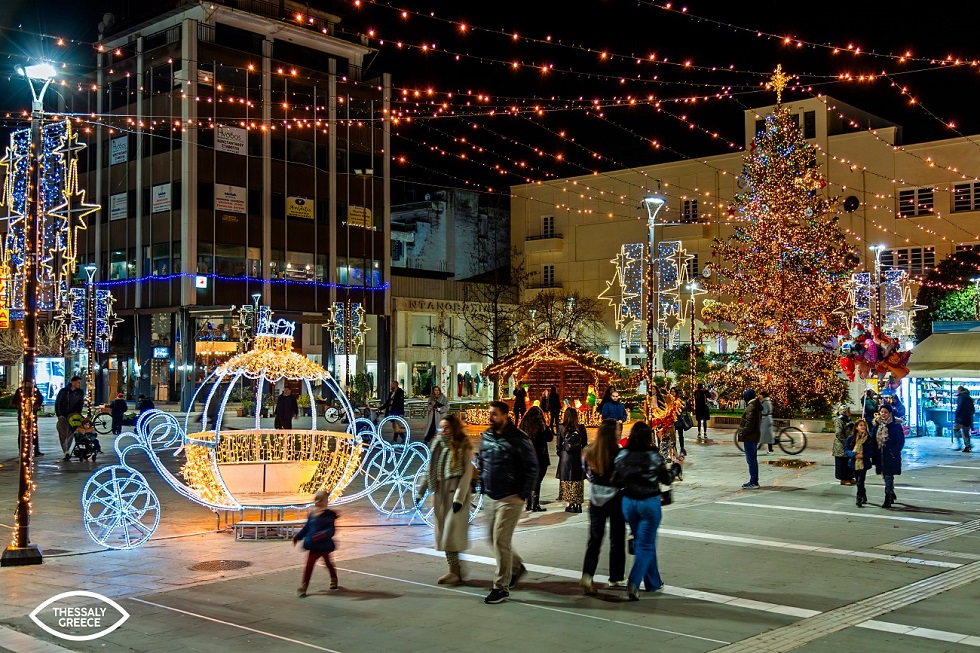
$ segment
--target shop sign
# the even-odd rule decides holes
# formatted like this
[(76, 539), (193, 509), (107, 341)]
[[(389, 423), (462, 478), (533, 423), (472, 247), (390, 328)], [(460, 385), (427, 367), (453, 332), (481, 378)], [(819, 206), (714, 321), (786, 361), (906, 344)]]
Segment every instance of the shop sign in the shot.
[(347, 225), (357, 227), (368, 229), (373, 228), (373, 218), (371, 209), (365, 207), (353, 205), (348, 205), (347, 210)]
[(286, 201), (285, 213), (287, 217), (294, 217), (312, 220), (315, 218), (315, 202), (309, 198), (289, 196)]
[(128, 215), (128, 193), (124, 192), (110, 196), (110, 209), (109, 213), (110, 220), (126, 219)]
[(241, 128), (225, 126), (219, 126), (216, 128), (215, 143), (215, 149), (219, 151), (240, 155), (246, 154), (247, 148), (247, 133), (245, 129)]
[(151, 190), (151, 213), (168, 212), (171, 207), (171, 183), (166, 183), (159, 185), (153, 186)]
[(216, 212), (222, 211), (243, 214), (247, 213), (247, 188), (223, 184), (215, 184), (214, 204), (214, 208)]
[(128, 156), (128, 136), (122, 136), (122, 137), (110, 140), (110, 165), (114, 165), (127, 162)]
[(9, 309), (0, 309), (0, 329), (9, 329), (11, 325), (10, 322), (10, 313)]

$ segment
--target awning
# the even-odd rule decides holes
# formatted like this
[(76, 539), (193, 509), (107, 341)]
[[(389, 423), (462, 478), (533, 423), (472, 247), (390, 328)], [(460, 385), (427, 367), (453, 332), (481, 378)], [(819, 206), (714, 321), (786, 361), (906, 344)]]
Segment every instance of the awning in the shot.
[(964, 333), (935, 333), (914, 347), (908, 365), (910, 378), (980, 378), (980, 332), (966, 332)]

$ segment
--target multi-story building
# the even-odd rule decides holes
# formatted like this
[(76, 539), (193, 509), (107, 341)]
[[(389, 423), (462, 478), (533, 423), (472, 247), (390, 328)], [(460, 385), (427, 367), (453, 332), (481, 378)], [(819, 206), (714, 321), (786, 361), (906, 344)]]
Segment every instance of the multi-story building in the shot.
[[(486, 355), (478, 352), (480, 339), (458, 338), (467, 328), (461, 315), (466, 309), (465, 302), (483, 295), (472, 288), (499, 266), (509, 269), (509, 214), (507, 206), (495, 205), (494, 196), (456, 189), (430, 189), (419, 192), (421, 196), (391, 208), (391, 267), (392, 273), (395, 376), (409, 396), (428, 396), (433, 385), (439, 385), (450, 398), (487, 398), (491, 388), (479, 374), (489, 361)], [(460, 346), (464, 340), (472, 346)]]
[[(387, 116), (391, 82), (386, 74), (368, 80), (364, 72), (371, 48), (334, 35), (339, 18), (297, 2), (181, 1), (171, 10), (136, 25), (120, 25), (105, 36), (91, 88), (74, 100), (76, 111), (94, 116), (85, 122), (89, 153), (82, 163), (82, 183), (104, 208), (80, 238), (81, 261), (98, 265), (98, 282), (109, 282), (122, 320), (102, 377), (109, 392), (152, 393), (159, 399), (188, 401), (195, 386), (215, 364), (235, 353), (240, 337), (231, 307), (254, 303), (271, 306), (275, 316), (297, 321), (297, 347), (345, 379), (344, 364), (367, 375), (377, 388), (386, 384), (391, 358), (389, 271), (389, 136)], [(361, 304), (367, 313), (366, 346), (348, 356), (334, 356), (330, 335), (323, 327), (331, 305), (348, 301)]]
[[(980, 150), (976, 136), (902, 145), (901, 127), (826, 96), (789, 103), (805, 138), (817, 148), (829, 195), (841, 197), (840, 225), (867, 270), (875, 269), (875, 256), (868, 246), (884, 244), (880, 264), (887, 268), (905, 269), (913, 280), (959, 248), (977, 246), (980, 241)], [(640, 201), (648, 194), (661, 194), (668, 202), (658, 217), (655, 241), (680, 241), (691, 258), (686, 261), (687, 278), (711, 277), (713, 239), (729, 236), (728, 207), (736, 192), (744, 154), (740, 152), (512, 187), (512, 244), (523, 251), (530, 269), (539, 272), (542, 285), (599, 297), (615, 279), (614, 261), (626, 245), (647, 243), (647, 214)], [(645, 338), (614, 328), (613, 306), (609, 306), (609, 357), (638, 367), (645, 361)], [(773, 106), (745, 111), (745, 143), (747, 148)], [(688, 341), (689, 323), (675, 325), (681, 342)], [(724, 349), (726, 342), (707, 342), (710, 350)], [(632, 254), (644, 251), (637, 244)]]

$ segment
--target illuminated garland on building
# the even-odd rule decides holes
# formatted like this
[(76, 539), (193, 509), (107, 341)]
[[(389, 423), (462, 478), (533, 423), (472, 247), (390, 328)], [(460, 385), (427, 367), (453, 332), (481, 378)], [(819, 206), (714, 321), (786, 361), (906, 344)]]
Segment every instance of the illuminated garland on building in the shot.
[(183, 279), (195, 279), (200, 277), (218, 281), (233, 282), (245, 282), (255, 284), (263, 284), (267, 283), (272, 285), (313, 287), (326, 289), (355, 290), (359, 292), (383, 292), (389, 288), (388, 282), (375, 286), (361, 286), (302, 280), (280, 279), (264, 279), (256, 277), (219, 275), (214, 273), (185, 273), (165, 275), (146, 275), (142, 277), (131, 279), (95, 282), (95, 286), (106, 288), (153, 282), (166, 282)]

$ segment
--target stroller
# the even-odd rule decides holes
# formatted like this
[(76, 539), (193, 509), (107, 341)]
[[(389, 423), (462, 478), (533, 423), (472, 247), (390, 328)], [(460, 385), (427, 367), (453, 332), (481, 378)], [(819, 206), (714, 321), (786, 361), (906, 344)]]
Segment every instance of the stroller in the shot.
[(72, 452), (72, 456), (77, 458), (81, 461), (90, 459), (94, 462), (98, 454), (102, 452), (98, 436), (90, 419), (85, 419), (74, 434), (74, 439), (75, 443)]

